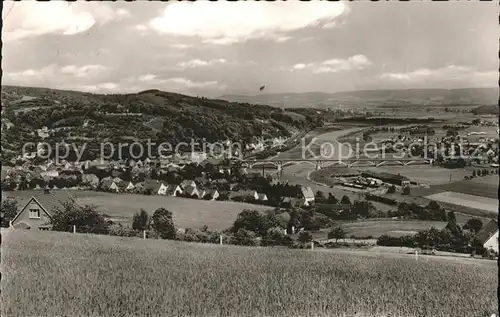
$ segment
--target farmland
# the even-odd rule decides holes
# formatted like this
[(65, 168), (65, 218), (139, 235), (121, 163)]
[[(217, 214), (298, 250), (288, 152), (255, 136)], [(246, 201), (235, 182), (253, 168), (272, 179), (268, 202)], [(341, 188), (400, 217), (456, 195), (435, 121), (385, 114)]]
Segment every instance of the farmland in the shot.
[[(135, 213), (139, 212), (141, 208), (147, 211), (151, 214), (158, 208), (163, 207), (172, 212), (176, 226), (183, 228), (198, 228), (206, 225), (211, 229), (226, 229), (231, 226), (239, 213), (244, 209), (264, 210), (270, 207), (227, 201), (208, 201), (166, 196), (150, 196), (130, 194), (115, 194), (102, 192), (80, 191), (70, 191), (79, 204), (87, 204), (96, 205), (98, 211), (105, 214), (115, 221), (123, 223), (131, 223), (132, 218)], [(16, 191), (8, 194), (19, 198), (19, 201), (26, 199), (33, 195), (35, 191)]]
[(478, 196), (461, 193), (453, 192), (448, 191), (428, 196), (426, 196), (427, 199), (431, 199), (440, 202), (444, 202), (446, 203), (469, 207), (492, 212), (498, 212), (498, 200), (496, 199), (489, 198)]
[(330, 252), (192, 244), (178, 242), (50, 232), (3, 231), (2, 270), (2, 316), (151, 316), (405, 316), (488, 316), (497, 311), (496, 289), (498, 282), (496, 263), (492, 261), (430, 257), (420, 262), (410, 255), (368, 252), (334, 251)]

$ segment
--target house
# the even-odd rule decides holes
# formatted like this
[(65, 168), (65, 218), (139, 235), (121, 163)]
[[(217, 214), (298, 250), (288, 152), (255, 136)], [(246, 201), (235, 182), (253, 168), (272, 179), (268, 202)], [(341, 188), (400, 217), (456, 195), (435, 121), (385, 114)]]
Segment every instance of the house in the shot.
[(59, 171), (54, 168), (48, 168), (46, 171), (40, 172), (40, 175), (43, 177), (55, 178), (59, 177)]
[(132, 192), (135, 188), (134, 184), (132, 182), (128, 181), (120, 181), (122, 182), (118, 182), (117, 185), (119, 189), (120, 192), (124, 192), (124, 193), (128, 192)]
[(281, 204), (282, 207), (289, 207), (287, 206), (294, 207), (302, 207), (304, 204), (304, 200), (302, 199), (297, 198), (293, 197), (283, 197)]
[(180, 185), (181, 187), (185, 189), (185, 188), (190, 187), (195, 187), (196, 189), (196, 185), (197, 186), (195, 181), (191, 180), (184, 180)]
[(90, 187), (94, 189), (98, 187), (99, 185), (99, 178), (94, 174), (83, 174), (82, 177), (82, 184), (83, 184)]
[(169, 185), (166, 191), (166, 195), (169, 196), (174, 196), (174, 197), (179, 195), (183, 193), (183, 192), (182, 188), (178, 185)]
[(217, 189), (209, 189), (205, 191), (204, 192), (202, 197), (207, 200), (211, 200), (212, 201), (217, 200), (217, 199), (220, 195), (220, 194)]
[(268, 198), (266, 194), (262, 193), (257, 193), (257, 198), (258, 196), (257, 200), (262, 201), (268, 201)]
[(200, 193), (196, 187), (194, 186), (189, 186), (184, 188), (184, 194), (189, 196), (192, 197), (200, 198), (202, 197)]
[(75, 203), (75, 199), (66, 191), (49, 190), (47, 187), (39, 194), (32, 196), (28, 200), (13, 219), (11, 223), (14, 228), (22, 228), (29, 229), (33, 228), (42, 229), (48, 229), (50, 226), (50, 221), (54, 212), (59, 208), (61, 208), (67, 203)]
[(147, 192), (151, 192), (151, 194), (160, 195), (165, 195), (167, 194), (167, 190), (169, 186), (157, 180), (146, 180), (144, 183), (144, 190)]
[(100, 186), (99, 186), (101, 190), (105, 191), (114, 192), (119, 192), (120, 190), (118, 186), (114, 181), (114, 180), (110, 178), (106, 178), (102, 180)]
[(492, 220), (482, 228), (477, 234), (477, 239), (483, 246), (487, 250), (492, 250), (498, 253), (499, 251), (499, 232), (498, 221)]
[(303, 200), (303, 205), (308, 206), (312, 205), (313, 204), (315, 200), (315, 196), (313, 191), (312, 191), (311, 187), (301, 187), (301, 197)]
[(398, 174), (394, 174), (382, 172), (383, 173), (367, 172), (363, 172), (362, 171), (361, 176), (367, 178), (371, 178), (378, 179), (386, 183), (387, 183), (400, 186), (405, 186), (410, 184), (410, 180), (406, 177), (402, 175)]

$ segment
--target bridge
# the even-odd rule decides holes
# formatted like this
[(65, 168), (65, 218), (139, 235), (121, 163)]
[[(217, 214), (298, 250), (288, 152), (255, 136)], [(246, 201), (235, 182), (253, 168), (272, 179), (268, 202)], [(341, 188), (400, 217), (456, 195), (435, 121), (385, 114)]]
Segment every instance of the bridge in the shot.
[(243, 167), (252, 168), (275, 168), (279, 171), (288, 166), (303, 163), (307, 163), (315, 166), (316, 170), (318, 170), (327, 165), (332, 166), (336, 165), (348, 167), (365, 166), (378, 166), (397, 165), (402, 166), (422, 164), (433, 164), (433, 159), (417, 158), (405, 158), (397, 159), (377, 158), (373, 159), (367, 158), (350, 158), (348, 159), (297, 159), (265, 160), (245, 159), (240, 161)]

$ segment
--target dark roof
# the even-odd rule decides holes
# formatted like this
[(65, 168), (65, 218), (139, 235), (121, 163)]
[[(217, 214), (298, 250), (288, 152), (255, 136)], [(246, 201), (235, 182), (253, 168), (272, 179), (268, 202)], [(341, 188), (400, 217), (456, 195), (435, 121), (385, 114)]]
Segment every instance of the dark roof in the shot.
[(478, 232), (477, 236), (477, 240), (481, 242), (483, 244), (494, 234), (499, 230), (498, 225), (498, 223), (494, 220), (492, 220), (487, 224)]
[(21, 208), (16, 216), (12, 221), (14, 221), (19, 216), (20, 212), (26, 208), (27, 204), (34, 198), (48, 214), (50, 216), (58, 208), (62, 208), (65, 203), (76, 203), (75, 199), (70, 193), (65, 190), (51, 190), (46, 193), (42, 190), (23, 203)]
[(195, 192), (199, 194), (196, 187), (188, 186), (189, 187), (185, 188), (185, 193), (189, 194), (187, 195), (191, 195), (195, 194)]

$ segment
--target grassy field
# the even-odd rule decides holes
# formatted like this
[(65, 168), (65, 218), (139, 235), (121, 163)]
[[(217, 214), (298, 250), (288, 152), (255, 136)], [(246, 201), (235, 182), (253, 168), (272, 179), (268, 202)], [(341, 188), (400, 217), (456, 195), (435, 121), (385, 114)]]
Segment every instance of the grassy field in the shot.
[(450, 191), (467, 194), (485, 197), (492, 199), (498, 199), (498, 185), (499, 179), (498, 175), (489, 175), (491, 176), (479, 177), (472, 180), (464, 180), (430, 187), (434, 190), (443, 191)]
[(376, 172), (383, 172), (403, 175), (407, 177), (412, 181), (422, 184), (435, 185), (449, 183), (451, 174), (451, 181), (463, 180), (464, 176), (468, 176), (472, 175), (472, 171), (465, 169), (448, 169), (427, 165), (409, 165), (405, 166), (391, 166), (369, 167), (358, 168), (361, 170), (366, 170)]
[(274, 248), (261, 248), (192, 244), (178, 242), (63, 233), (16, 231), (7, 234), (3, 231), (1, 260), (2, 280), (2, 316), (283, 316), (488, 316), (498, 312), (496, 289), (498, 282), (497, 266), (494, 261), (429, 257), (425, 260), (417, 260), (411, 255), (353, 251), (303, 251)]
[(498, 212), (498, 200), (496, 199), (489, 198), (478, 196), (448, 191), (426, 196), (427, 200), (428, 199), (434, 200), (438, 202), (443, 202), (455, 205), (464, 206), (474, 208), (491, 212)]
[[(152, 196), (129, 194), (116, 194), (101, 192), (70, 190), (71, 194), (76, 198), (79, 204), (91, 204), (96, 205), (98, 210), (107, 215), (115, 221), (123, 223), (131, 224), (132, 218), (135, 213), (139, 212), (142, 207), (145, 210), (151, 215), (158, 208), (163, 207), (172, 212), (176, 226), (182, 228), (199, 228), (206, 224), (211, 229), (216, 229), (220, 230), (229, 228), (236, 219), (238, 214), (244, 209), (264, 210), (271, 209), (271, 207), (226, 201), (208, 201), (166, 196)], [(18, 197), (22, 200), (29, 198), (36, 191), (14, 191), (6, 194)]]
[[(375, 239), (385, 234), (392, 236), (411, 235), (421, 230), (426, 230), (434, 227), (438, 229), (442, 229), (446, 226), (447, 222), (431, 221), (409, 220), (374, 219), (370, 220), (350, 221), (341, 221), (335, 224), (341, 226), (347, 233), (346, 237), (348, 238), (353, 235), (357, 237), (366, 237), (371, 236)], [(328, 230), (323, 230), (314, 234), (315, 239), (325, 240), (327, 236)]]

